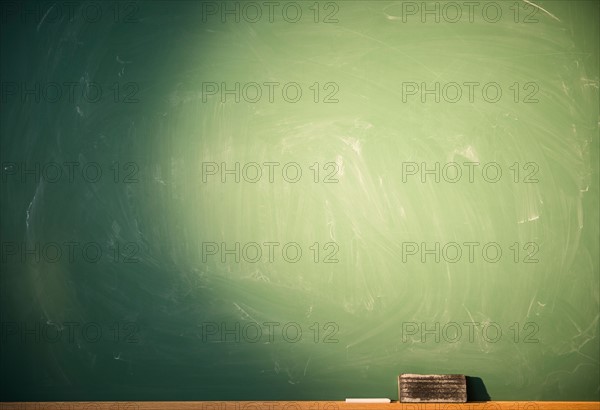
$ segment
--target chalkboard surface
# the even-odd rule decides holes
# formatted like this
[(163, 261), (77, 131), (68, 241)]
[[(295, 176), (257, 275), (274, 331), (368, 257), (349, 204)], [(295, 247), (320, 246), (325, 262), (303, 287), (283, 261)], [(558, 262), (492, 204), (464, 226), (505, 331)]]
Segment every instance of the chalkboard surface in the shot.
[(1, 400), (342, 400), (346, 397), (397, 397), (396, 376), (401, 373), (464, 374), (479, 378), (492, 400), (600, 400), (599, 370), (598, 3), (594, 1), (401, 2), (365, 1), (225, 2), (163, 1), (130, 2), (4, 2), (1, 6)]

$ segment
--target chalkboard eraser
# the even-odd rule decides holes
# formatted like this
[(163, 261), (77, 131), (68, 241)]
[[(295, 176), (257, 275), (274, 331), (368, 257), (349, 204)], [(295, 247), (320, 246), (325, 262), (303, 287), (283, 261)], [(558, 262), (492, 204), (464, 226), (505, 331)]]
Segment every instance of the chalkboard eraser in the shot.
[(399, 397), (399, 402), (446, 402), (461, 403), (467, 401), (466, 379), (465, 375), (431, 375), (409, 374), (402, 374), (398, 377)]

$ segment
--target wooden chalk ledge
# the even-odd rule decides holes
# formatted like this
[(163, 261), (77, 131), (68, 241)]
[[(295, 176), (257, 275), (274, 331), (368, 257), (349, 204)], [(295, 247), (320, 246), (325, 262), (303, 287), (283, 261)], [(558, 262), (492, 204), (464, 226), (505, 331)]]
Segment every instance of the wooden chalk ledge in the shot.
[(521, 401), (499, 401), (456, 403), (406, 403), (394, 402), (386, 404), (347, 403), (343, 401), (213, 401), (173, 402), (142, 401), (138, 402), (0, 402), (0, 410), (96, 410), (599, 410), (600, 402), (593, 402)]

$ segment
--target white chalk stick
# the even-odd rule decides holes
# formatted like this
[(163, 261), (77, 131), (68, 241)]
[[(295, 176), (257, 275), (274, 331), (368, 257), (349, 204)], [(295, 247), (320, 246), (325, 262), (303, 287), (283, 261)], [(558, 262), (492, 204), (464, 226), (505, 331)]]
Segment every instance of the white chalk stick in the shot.
[(391, 400), (387, 398), (346, 398), (345, 402), (350, 403), (391, 403)]

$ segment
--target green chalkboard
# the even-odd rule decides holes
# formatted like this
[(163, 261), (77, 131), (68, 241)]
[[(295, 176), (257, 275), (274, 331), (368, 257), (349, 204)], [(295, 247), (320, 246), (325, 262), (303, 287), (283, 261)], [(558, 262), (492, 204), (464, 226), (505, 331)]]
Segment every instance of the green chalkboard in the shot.
[(485, 2), (293, 1), (273, 2), (127, 1), (111, 2), (1, 2), (1, 400), (342, 400), (346, 397), (397, 397), (396, 375), (407, 372), (465, 374), (478, 381), (478, 395), (496, 400), (600, 400), (599, 332), (598, 50), (599, 4), (594, 1), (511, 1)]

